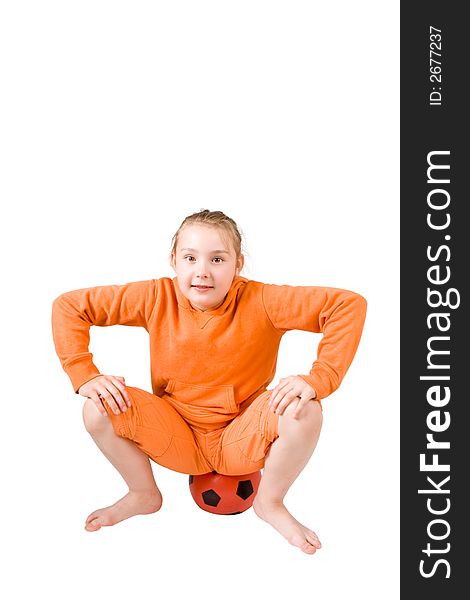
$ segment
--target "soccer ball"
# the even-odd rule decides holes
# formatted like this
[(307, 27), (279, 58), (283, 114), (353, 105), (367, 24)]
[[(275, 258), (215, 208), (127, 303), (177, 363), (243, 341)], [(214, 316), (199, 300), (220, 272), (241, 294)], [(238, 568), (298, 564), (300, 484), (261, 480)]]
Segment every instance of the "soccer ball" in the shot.
[(189, 475), (189, 485), (192, 496), (197, 505), (202, 509), (208, 512), (215, 514), (230, 515), (239, 514), (251, 507), (255, 498), (261, 478), (261, 472), (259, 471), (245, 475), (223, 475), (214, 471), (201, 475)]

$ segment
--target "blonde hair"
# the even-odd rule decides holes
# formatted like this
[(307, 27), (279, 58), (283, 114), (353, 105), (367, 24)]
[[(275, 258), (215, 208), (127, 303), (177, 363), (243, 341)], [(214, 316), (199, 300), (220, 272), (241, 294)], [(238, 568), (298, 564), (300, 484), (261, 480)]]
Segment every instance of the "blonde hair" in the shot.
[(201, 210), (186, 217), (181, 224), (172, 239), (172, 244), (171, 255), (175, 254), (178, 241), (178, 237), (183, 228), (190, 225), (197, 224), (222, 229), (227, 236), (231, 239), (237, 258), (242, 254), (242, 237), (239, 229), (235, 221), (220, 211), (210, 211), (206, 209)]

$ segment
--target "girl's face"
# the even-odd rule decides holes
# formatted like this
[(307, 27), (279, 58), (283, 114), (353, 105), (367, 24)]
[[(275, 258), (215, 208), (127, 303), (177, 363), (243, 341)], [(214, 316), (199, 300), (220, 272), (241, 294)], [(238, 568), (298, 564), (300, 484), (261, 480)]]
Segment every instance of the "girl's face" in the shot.
[(234, 277), (238, 275), (243, 266), (243, 256), (238, 257), (228, 235), (222, 237), (220, 229), (209, 226), (195, 224), (184, 227), (179, 233), (176, 251), (171, 257), (171, 263), (177, 275), (179, 288), (183, 294), (190, 302), (192, 306), (202, 311), (216, 308), (223, 302), (231, 286)]

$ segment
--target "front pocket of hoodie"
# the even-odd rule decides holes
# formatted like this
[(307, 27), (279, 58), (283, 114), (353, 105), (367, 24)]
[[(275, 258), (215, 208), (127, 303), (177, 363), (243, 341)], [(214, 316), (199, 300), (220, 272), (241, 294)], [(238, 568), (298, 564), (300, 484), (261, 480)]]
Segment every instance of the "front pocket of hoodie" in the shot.
[(208, 386), (188, 384), (174, 380), (170, 380), (165, 390), (166, 398), (172, 405), (184, 418), (193, 423), (197, 423), (223, 426), (227, 422), (233, 418), (239, 411), (238, 407), (235, 401), (233, 386), (228, 385), (214, 386)]

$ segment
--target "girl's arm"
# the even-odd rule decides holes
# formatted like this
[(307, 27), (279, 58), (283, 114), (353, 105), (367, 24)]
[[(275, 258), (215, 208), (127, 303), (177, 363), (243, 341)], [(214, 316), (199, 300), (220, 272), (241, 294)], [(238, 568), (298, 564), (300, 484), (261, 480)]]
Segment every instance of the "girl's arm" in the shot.
[(118, 325), (141, 326), (147, 328), (147, 324), (156, 301), (156, 280), (150, 280), (126, 284), (95, 287), (66, 292), (54, 300), (52, 310), (52, 328), (55, 347), (63, 368), (70, 378), (76, 393), (82, 385), (100, 374), (99, 369), (93, 364), (93, 356), (88, 349), (90, 338), (89, 330), (92, 325), (103, 326)]
[(299, 376), (310, 385), (316, 393), (316, 399), (325, 398), (338, 388), (353, 359), (360, 340), (365, 319), (367, 303), (363, 297), (351, 291), (333, 288), (306, 286), (279, 286), (266, 284), (263, 288), (263, 300), (266, 312), (274, 327), (282, 331), (297, 329), (324, 334), (318, 346), (317, 356), (309, 373)]

